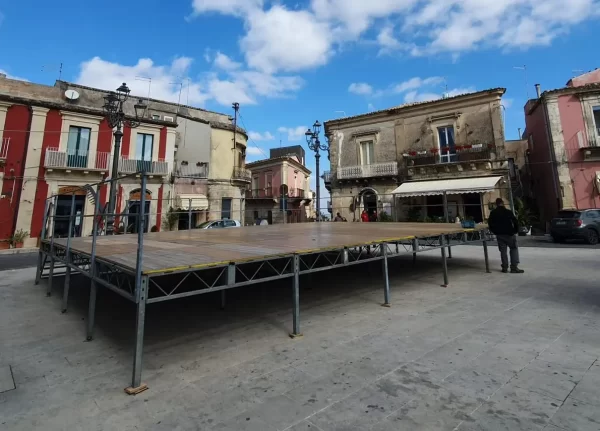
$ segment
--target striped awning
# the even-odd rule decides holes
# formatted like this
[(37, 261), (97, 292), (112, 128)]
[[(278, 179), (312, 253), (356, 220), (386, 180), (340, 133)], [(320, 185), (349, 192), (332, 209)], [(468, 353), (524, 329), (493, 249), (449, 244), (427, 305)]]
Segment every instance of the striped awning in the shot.
[(448, 194), (482, 193), (491, 191), (495, 189), (497, 184), (503, 177), (499, 176), (492, 176), (488, 177), (464, 178), (455, 179), (408, 182), (402, 184), (391, 193), (400, 197), (428, 196)]
[(208, 201), (206, 196), (202, 194), (181, 194), (177, 196), (177, 205), (179, 209), (186, 210), (192, 209), (193, 210), (205, 210), (209, 208)]

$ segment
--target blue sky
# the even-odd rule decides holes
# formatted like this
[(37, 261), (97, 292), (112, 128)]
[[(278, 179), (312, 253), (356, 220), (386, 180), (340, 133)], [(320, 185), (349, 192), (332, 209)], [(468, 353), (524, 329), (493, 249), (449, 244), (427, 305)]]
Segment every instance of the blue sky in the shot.
[[(272, 146), (304, 143), (303, 131), (314, 122), (381, 109), (410, 101), (440, 97), (446, 90), (452, 94), (495, 87), (506, 87), (505, 103), (507, 138), (517, 139), (517, 128), (523, 127), (523, 108), (527, 92), (532, 98), (536, 82), (544, 89), (562, 87), (571, 76), (598, 67), (597, 44), (600, 4), (599, 0), (383, 0), (325, 0), (283, 1), (255, 0), (182, 0), (176, 1), (144, 0), (89, 2), (70, 0), (52, 3), (29, 0), (0, 0), (0, 70), (9, 75), (51, 85), (58, 76), (59, 63), (63, 62), (62, 79), (112, 90), (125, 80), (136, 94), (147, 95), (149, 82), (135, 77), (151, 78), (150, 97), (169, 99), (228, 113), (232, 102), (241, 103), (242, 124), (251, 132), (250, 160), (262, 158)], [(524, 71), (513, 67), (527, 66), (527, 83)], [(309, 168), (314, 169), (313, 158), (308, 158)]]

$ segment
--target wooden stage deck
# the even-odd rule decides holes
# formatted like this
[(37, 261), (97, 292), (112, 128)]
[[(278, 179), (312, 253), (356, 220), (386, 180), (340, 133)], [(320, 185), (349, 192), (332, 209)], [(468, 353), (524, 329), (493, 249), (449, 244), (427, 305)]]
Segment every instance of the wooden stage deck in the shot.
[[(446, 234), (453, 234), (475, 230), (462, 228), (460, 225), (450, 224), (398, 223), (309, 223), (206, 230), (197, 229), (180, 231), (149, 233), (144, 235), (143, 260), (142, 272), (147, 275), (234, 263), (239, 263), (279, 256), (312, 253), (334, 249), (363, 246), (376, 243), (434, 237)], [(96, 254), (97, 259), (120, 265), (133, 272), (136, 266), (137, 234), (103, 236), (97, 237)], [(92, 237), (71, 238), (71, 250), (90, 255), (92, 246)], [(67, 239), (55, 239), (55, 245), (66, 246)], [(475, 228), (478, 230), (487, 227), (482, 225)]]

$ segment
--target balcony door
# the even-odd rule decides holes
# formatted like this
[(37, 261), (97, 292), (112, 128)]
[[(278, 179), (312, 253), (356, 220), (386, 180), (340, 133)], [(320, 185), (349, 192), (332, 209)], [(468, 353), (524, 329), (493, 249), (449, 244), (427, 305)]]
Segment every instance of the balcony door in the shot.
[(374, 145), (373, 141), (365, 141), (360, 144), (361, 161), (361, 165), (366, 166), (374, 163), (375, 156), (374, 155)]
[(438, 133), (440, 158), (440, 162), (443, 163), (456, 162), (458, 158), (456, 151), (454, 135), (454, 130), (453, 126), (447, 126), (443, 127), (438, 127)]
[(148, 134), (138, 133), (137, 136), (136, 148), (137, 170), (151, 172), (153, 149), (153, 141), (154, 135)]
[(67, 167), (80, 168), (87, 168), (88, 157), (91, 129), (82, 127), (70, 126), (67, 145)]

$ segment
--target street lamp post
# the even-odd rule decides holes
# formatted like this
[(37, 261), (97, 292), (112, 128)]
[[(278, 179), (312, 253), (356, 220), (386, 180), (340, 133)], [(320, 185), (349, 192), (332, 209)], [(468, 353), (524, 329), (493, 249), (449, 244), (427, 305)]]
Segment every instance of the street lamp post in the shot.
[(321, 144), (319, 137), (321, 126), (320, 122), (317, 120), (313, 125), (313, 129), (308, 129), (305, 133), (307, 143), (310, 150), (315, 152), (316, 166), (316, 201), (317, 221), (320, 221), (321, 217), (320, 206), (320, 156), (319, 151), (329, 151), (329, 144)]
[(115, 92), (111, 92), (104, 97), (105, 103), (103, 107), (105, 113), (105, 117), (111, 129), (116, 129), (113, 134), (115, 139), (114, 151), (111, 170), (111, 182), (107, 214), (106, 234), (110, 234), (114, 233), (114, 224), (118, 184), (117, 180), (118, 176), (118, 165), (120, 154), (120, 150), (123, 133), (122, 129), (126, 125), (132, 128), (136, 128), (141, 124), (141, 120), (144, 116), (145, 111), (147, 107), (141, 99), (134, 105), (135, 113), (135, 119), (127, 119), (123, 109), (123, 104), (129, 99), (130, 90), (124, 82)]

